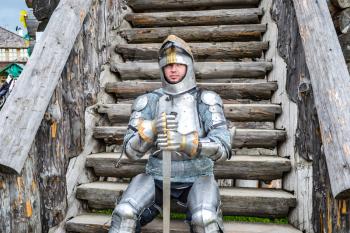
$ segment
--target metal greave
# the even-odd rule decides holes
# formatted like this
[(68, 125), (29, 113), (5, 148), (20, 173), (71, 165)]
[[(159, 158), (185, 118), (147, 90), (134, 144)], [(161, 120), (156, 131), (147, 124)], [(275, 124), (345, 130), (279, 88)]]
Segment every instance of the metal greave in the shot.
[(140, 174), (133, 179), (124, 193), (120, 201), (114, 210), (112, 217), (112, 221), (109, 233), (134, 233), (135, 231), (137, 221), (140, 215), (144, 209), (150, 206), (154, 203), (155, 193), (155, 186), (154, 182), (153, 177), (145, 174)]
[(219, 189), (217, 184), (213, 176), (204, 176), (198, 178), (193, 185), (190, 191), (188, 198), (188, 207), (192, 215), (191, 228), (192, 226), (192, 232), (197, 233), (216, 233), (223, 232), (223, 226), (222, 217), (220, 209), (220, 200)]

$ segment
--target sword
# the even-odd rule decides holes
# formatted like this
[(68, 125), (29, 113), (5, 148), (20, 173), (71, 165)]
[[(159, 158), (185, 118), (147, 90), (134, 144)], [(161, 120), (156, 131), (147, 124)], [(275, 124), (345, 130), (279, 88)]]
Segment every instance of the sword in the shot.
[[(163, 162), (162, 166), (163, 174), (163, 233), (170, 233), (170, 199), (171, 181), (170, 183), (171, 175), (171, 151), (169, 150), (163, 150), (162, 153), (162, 158)], [(164, 133), (167, 134), (168, 128), (166, 120), (166, 114), (167, 113), (163, 112), (163, 125)]]
[(171, 168), (171, 151), (165, 150), (162, 153), (163, 163), (162, 167), (163, 171), (163, 233), (170, 233), (170, 188)]

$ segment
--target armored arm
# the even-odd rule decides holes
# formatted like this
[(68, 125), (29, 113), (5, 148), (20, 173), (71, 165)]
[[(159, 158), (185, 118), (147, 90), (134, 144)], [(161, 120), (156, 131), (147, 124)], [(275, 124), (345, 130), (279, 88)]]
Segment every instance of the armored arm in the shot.
[(228, 159), (231, 157), (231, 136), (227, 126), (226, 118), (225, 118), (223, 110), (223, 104), (221, 99), (219, 95), (214, 92), (208, 91), (203, 91), (201, 94), (201, 102), (204, 104), (200, 104), (200, 111), (201, 117), (204, 123), (205, 131), (207, 132), (207, 136), (199, 139), (198, 153), (202, 155), (206, 156), (210, 158), (214, 161), (220, 161)]
[(154, 142), (156, 132), (155, 123), (151, 118), (150, 103), (148, 95), (142, 95), (136, 99), (132, 107), (132, 111), (129, 123), (127, 132), (124, 138), (124, 143), (125, 153), (129, 159), (136, 160), (142, 157), (152, 146)]

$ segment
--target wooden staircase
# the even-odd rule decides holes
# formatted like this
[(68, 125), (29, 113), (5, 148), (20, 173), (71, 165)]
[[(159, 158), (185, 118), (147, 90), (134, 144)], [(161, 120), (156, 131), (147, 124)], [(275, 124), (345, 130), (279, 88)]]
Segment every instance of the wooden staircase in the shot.
[[(85, 165), (93, 170), (100, 181), (80, 185), (77, 189), (77, 198), (86, 201), (90, 209), (113, 209), (116, 201), (128, 185), (122, 182), (144, 171), (147, 157), (135, 162), (123, 158), (118, 169), (115, 165), (120, 154), (120, 148), (130, 114), (132, 101), (135, 97), (160, 87), (158, 65), (156, 59), (160, 44), (168, 34), (175, 34), (189, 42), (196, 60), (195, 69), (199, 87), (217, 92), (223, 99), (225, 114), (230, 123), (230, 128), (234, 125), (237, 129), (233, 144), (233, 157), (229, 161), (217, 163), (214, 170), (216, 178), (233, 180), (237, 179), (261, 181), (259, 187), (221, 187), (220, 193), (223, 204), (222, 208), (224, 215), (250, 216), (276, 218), (286, 217), (292, 208), (298, 204), (293, 194), (278, 188), (261, 188), (263, 181), (270, 181), (282, 178), (283, 174), (291, 170), (291, 163), (289, 159), (278, 156), (276, 148), (286, 139), (286, 132), (275, 128), (274, 123), (279, 114), (283, 111), (283, 106), (271, 102), (271, 98), (279, 83), (267, 81), (266, 74), (273, 69), (271, 62), (264, 59), (264, 53), (268, 48), (268, 42), (262, 41), (262, 36), (266, 30), (266, 25), (260, 23), (264, 10), (259, 7), (259, 0), (175, 0), (171, 1), (149, 0), (129, 0), (129, 5), (135, 13), (129, 13), (124, 17), (133, 27), (129, 29), (121, 29), (120, 34), (127, 43), (118, 45), (115, 50), (124, 61), (111, 64), (111, 70), (122, 80), (105, 85), (105, 91), (116, 97), (116, 104), (98, 104), (97, 111), (108, 119), (94, 129), (94, 137), (106, 144), (106, 152), (89, 155)], [(107, 232), (110, 224), (111, 216), (87, 213), (67, 221), (66, 228), (68, 232)], [(300, 231), (289, 225), (225, 222), (225, 233), (300, 233)], [(159, 218), (144, 228), (142, 232), (162, 232)], [(189, 232), (188, 228), (180, 221), (172, 221), (172, 232)], [(179, 213), (184, 210), (176, 209)]]

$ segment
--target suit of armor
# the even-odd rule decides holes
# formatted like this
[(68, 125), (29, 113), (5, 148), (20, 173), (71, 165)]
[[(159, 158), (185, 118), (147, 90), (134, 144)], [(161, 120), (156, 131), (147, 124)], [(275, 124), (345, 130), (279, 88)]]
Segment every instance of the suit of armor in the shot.
[[(164, 42), (159, 53), (159, 63), (161, 71), (162, 88), (141, 96), (136, 99), (133, 105), (127, 132), (124, 139), (125, 154), (132, 160), (140, 159), (146, 152), (150, 151), (150, 156), (146, 168), (146, 173), (136, 176), (132, 181), (113, 212), (112, 223), (110, 233), (139, 231), (140, 225), (144, 225), (151, 221), (158, 213), (162, 203), (158, 200), (162, 190), (161, 184), (162, 178), (162, 149), (171, 150), (172, 161), (171, 168), (171, 193), (172, 197), (183, 202), (188, 210), (188, 219), (190, 223), (192, 232), (222, 232), (223, 228), (220, 206), (220, 199), (218, 186), (213, 175), (213, 162), (229, 159), (231, 155), (231, 137), (223, 111), (223, 104), (221, 98), (215, 93), (211, 91), (200, 90), (196, 85), (193, 64), (193, 56), (187, 44), (177, 36), (169, 36)], [(174, 84), (167, 81), (163, 71), (164, 67), (173, 63), (186, 65), (187, 70), (186, 74), (179, 82)]]

